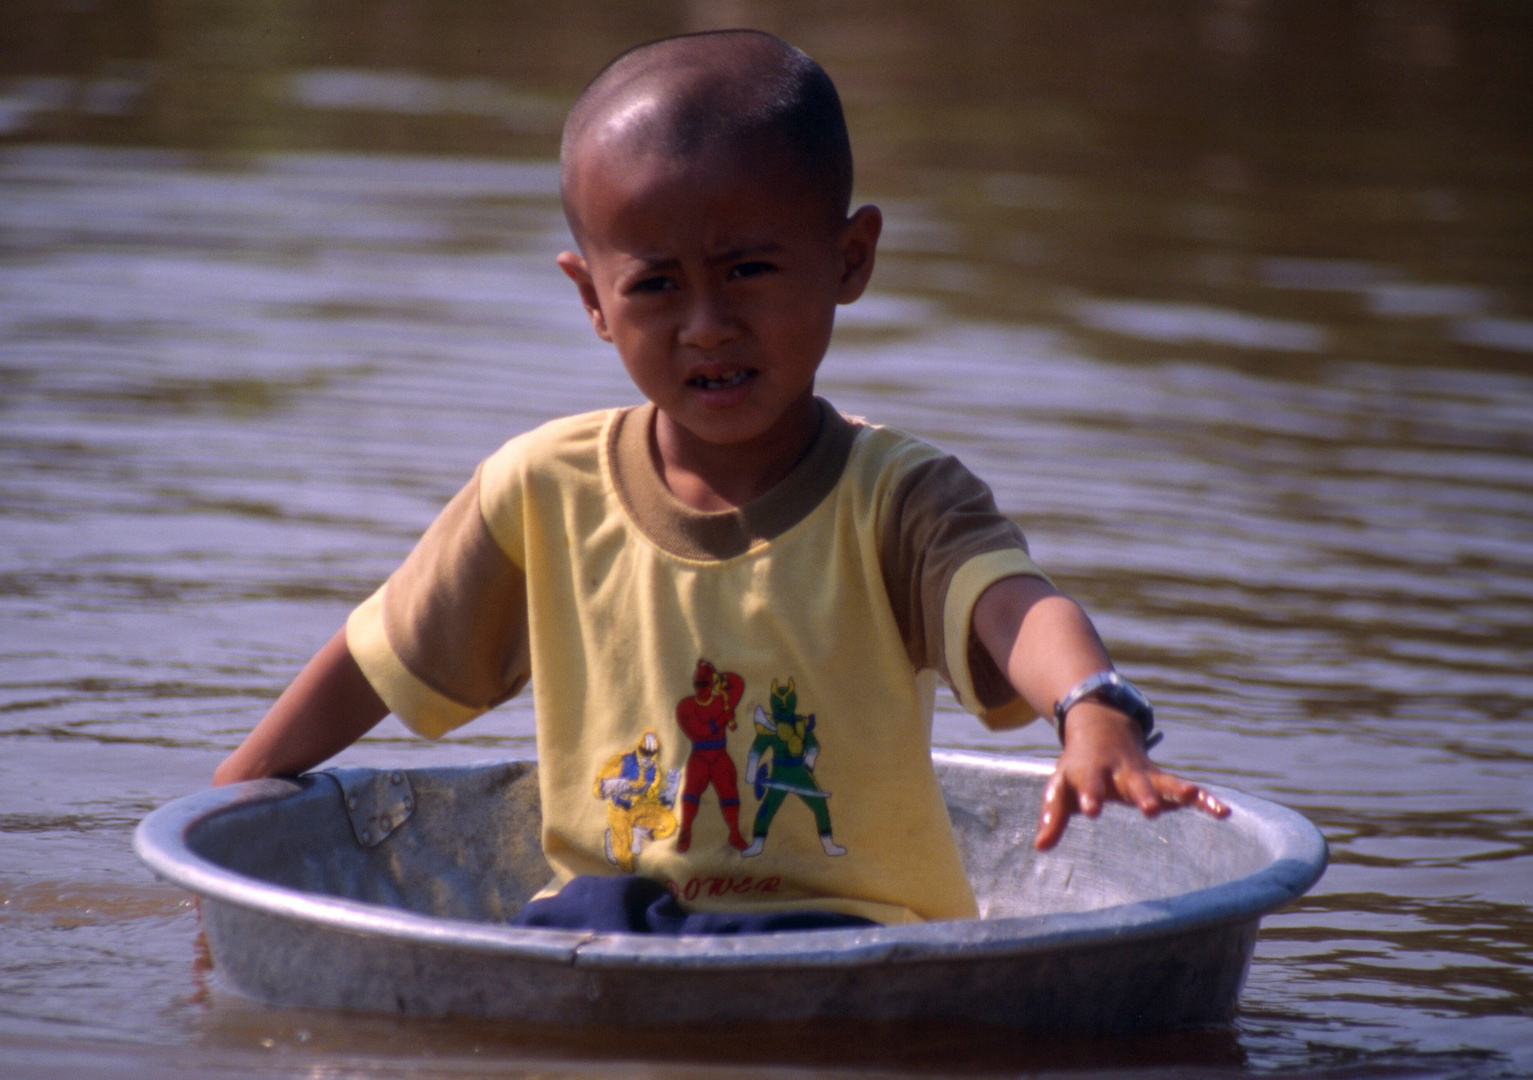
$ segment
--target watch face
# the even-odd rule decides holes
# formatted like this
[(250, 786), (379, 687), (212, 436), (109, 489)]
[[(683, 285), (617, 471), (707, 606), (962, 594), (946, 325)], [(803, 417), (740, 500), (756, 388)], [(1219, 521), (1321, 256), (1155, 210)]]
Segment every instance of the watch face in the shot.
[(1136, 687), (1120, 678), (1104, 686), (1095, 696), (1101, 700), (1123, 711), (1142, 727), (1146, 736), (1153, 728), (1153, 710), (1147, 698)]
[(1149, 704), (1145, 696), (1132, 685), (1125, 682), (1121, 682), (1111, 686), (1105, 696), (1111, 697), (1115, 704), (1120, 703), (1136, 709), (1143, 709), (1148, 708)]
[(1122, 711), (1139, 725), (1146, 740), (1146, 748), (1158, 740), (1158, 736), (1151, 737), (1154, 726), (1153, 709), (1145, 695), (1115, 672), (1104, 672), (1085, 681), (1055, 704), (1054, 714), (1056, 730), (1063, 745), (1065, 720), (1068, 711), (1079, 701), (1095, 699)]

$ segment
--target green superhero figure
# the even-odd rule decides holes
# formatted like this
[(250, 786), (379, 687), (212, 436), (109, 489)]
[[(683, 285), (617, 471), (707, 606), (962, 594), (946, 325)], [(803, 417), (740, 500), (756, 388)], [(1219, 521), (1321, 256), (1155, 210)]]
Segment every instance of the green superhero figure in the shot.
[(832, 856), (844, 855), (847, 849), (834, 841), (827, 802), (830, 794), (819, 787), (812, 773), (819, 750), (819, 742), (814, 734), (815, 716), (796, 715), (797, 696), (792, 678), (784, 688), (773, 679), (771, 690), (771, 718), (758, 704), (754, 716), (757, 736), (749, 752), (745, 773), (746, 782), (753, 784), (759, 804), (754, 821), (752, 843), (741, 852), (742, 857), (753, 857), (763, 851), (772, 820), (789, 793), (799, 796), (812, 812), (825, 854)]

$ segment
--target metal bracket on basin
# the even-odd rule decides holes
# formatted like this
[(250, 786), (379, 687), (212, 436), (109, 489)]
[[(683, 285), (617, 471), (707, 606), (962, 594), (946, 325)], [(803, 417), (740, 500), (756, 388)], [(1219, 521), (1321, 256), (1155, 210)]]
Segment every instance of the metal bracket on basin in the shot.
[(343, 767), (323, 770), (323, 775), (328, 775), (337, 782), (358, 843), (365, 847), (373, 847), (380, 843), (406, 822), (413, 812), (415, 803), (412, 788), (404, 772), (399, 770), (379, 770), (361, 767)]

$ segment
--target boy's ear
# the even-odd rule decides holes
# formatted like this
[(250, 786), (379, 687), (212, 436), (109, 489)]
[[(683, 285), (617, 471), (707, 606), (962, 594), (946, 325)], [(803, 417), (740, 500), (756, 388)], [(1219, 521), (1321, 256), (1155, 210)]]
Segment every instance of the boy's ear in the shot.
[(604, 341), (612, 341), (587, 262), (581, 255), (571, 251), (564, 251), (557, 257), (556, 262), (563, 272), (575, 283), (585, 309), (597, 335)]
[(881, 211), (874, 205), (864, 205), (850, 216), (843, 227), (839, 241), (842, 274), (837, 299), (838, 304), (848, 304), (858, 299), (867, 286), (873, 270), (876, 248), (882, 226)]

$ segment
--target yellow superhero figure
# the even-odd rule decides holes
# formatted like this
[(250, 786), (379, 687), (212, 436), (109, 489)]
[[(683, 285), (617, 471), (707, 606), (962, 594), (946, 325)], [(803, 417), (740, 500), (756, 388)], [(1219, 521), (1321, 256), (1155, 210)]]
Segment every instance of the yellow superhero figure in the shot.
[(646, 841), (667, 838), (676, 831), (676, 820), (671, 811), (678, 783), (678, 770), (671, 768), (662, 781), (657, 761), (659, 742), (655, 731), (645, 731), (635, 749), (613, 756), (598, 773), (592, 793), (608, 803), (608, 827), (605, 834), (605, 850), (608, 860), (625, 873), (635, 872), (635, 858)]

